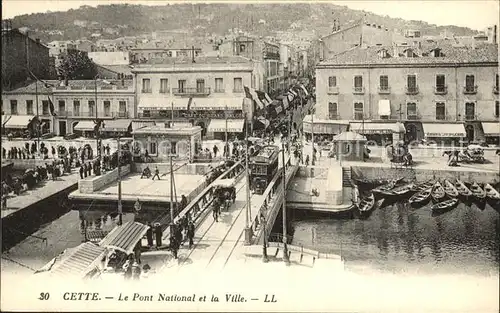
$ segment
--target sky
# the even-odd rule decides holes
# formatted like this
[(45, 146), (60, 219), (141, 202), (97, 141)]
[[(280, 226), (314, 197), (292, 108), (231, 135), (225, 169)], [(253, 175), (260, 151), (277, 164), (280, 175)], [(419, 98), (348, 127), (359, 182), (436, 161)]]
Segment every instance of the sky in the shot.
[[(329, 1), (332, 3), (346, 6), (353, 9), (369, 11), (381, 15), (387, 15), (391, 17), (409, 20), (421, 20), (432, 24), (441, 25), (450, 25), (463, 26), (478, 30), (482, 30), (494, 24), (498, 25), (500, 12), (499, 7), (500, 0), (459, 0), (437, 1), (426, 0), (400, 1), (395, 0), (385, 1), (347, 1)], [(167, 3), (167, 1), (151, 0), (147, 1), (141, 0), (61, 0), (57, 1), (37, 0), (2, 0), (2, 19), (9, 18), (19, 15), (46, 12), (47, 10), (54, 11), (66, 11), (70, 9), (76, 9), (82, 5), (88, 5), (93, 6), (117, 3), (124, 3), (150, 5), (159, 5)]]

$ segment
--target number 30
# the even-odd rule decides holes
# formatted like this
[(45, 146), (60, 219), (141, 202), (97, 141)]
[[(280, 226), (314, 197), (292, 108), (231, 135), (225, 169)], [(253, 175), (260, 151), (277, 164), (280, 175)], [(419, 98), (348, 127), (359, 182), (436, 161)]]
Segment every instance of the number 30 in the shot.
[(50, 298), (50, 294), (49, 293), (45, 293), (44, 292), (40, 293), (39, 301), (40, 300), (48, 300)]

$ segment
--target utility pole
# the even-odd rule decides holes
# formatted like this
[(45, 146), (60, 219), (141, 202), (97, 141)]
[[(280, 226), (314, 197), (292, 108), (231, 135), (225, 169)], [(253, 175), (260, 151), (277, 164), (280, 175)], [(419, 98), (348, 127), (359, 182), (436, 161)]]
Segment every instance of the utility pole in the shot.
[(250, 188), (249, 165), (249, 160), (248, 137), (248, 128), (247, 113), (245, 113), (244, 119), (246, 124), (245, 127), (245, 140), (246, 144), (245, 163), (245, 169), (246, 191), (246, 200), (247, 200), (245, 220), (245, 245), (250, 245), (252, 236), (252, 230), (249, 222), (251, 218), (251, 203)]
[(311, 110), (311, 129), (312, 149), (311, 154), (312, 152), (311, 164), (314, 165), (315, 165), (314, 152), (314, 117), (314, 106)]
[[(229, 155), (230, 150), (229, 152), (228, 138), (228, 134), (227, 130), (228, 126), (227, 112), (228, 108), (226, 104), (224, 113), (225, 119), (225, 143), (224, 152), (226, 152), (226, 159), (228, 159)], [(227, 153), (226, 151), (227, 148)]]
[(285, 152), (285, 147), (283, 141), (282, 144), (282, 152), (283, 174), (282, 178), (283, 192), (283, 205), (282, 209), (283, 237), (283, 243), (284, 247), (283, 252), (283, 259), (286, 265), (290, 265), (289, 254), (288, 256), (287, 239), (287, 224), (286, 203), (286, 173)]
[(118, 151), (118, 206), (119, 220), (118, 225), (122, 225), (123, 222), (122, 217), (123, 214), (122, 209), (122, 195), (121, 186), (122, 188), (121, 179), (121, 165), (120, 161), (121, 155), (120, 136), (119, 134), (117, 139)]
[(41, 124), (39, 116), (39, 111), (38, 104), (39, 106), (38, 95), (38, 79), (36, 79), (35, 87), (36, 90), (35, 95), (36, 99), (35, 100), (36, 104), (36, 108), (37, 126), (37, 149), (39, 155), (40, 153), (40, 140)]
[(171, 237), (175, 235), (174, 212), (174, 199), (173, 182), (174, 178), (173, 167), (173, 155), (171, 149), (169, 158), (170, 164), (170, 235)]

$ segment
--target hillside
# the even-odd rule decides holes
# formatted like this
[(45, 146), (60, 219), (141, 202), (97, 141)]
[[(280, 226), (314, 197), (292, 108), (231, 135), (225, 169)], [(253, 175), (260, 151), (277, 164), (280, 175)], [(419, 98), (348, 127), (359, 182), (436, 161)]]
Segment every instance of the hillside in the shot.
[(435, 35), (447, 30), (458, 36), (476, 34), (477, 32), (468, 28), (453, 26), (438, 26), (419, 21), (407, 21), (358, 10), (352, 10), (347, 7), (324, 3), (268, 4), (237, 4), (215, 3), (213, 4), (176, 4), (156, 6), (129, 5), (125, 4), (115, 5), (103, 5), (95, 7), (83, 6), (78, 9), (64, 12), (51, 12), (17, 16), (12, 21), (13, 27), (28, 27), (32, 35), (37, 37), (46, 42), (54, 40), (71, 40), (88, 37), (93, 33), (101, 33), (103, 38), (115, 38), (123, 36), (134, 36), (154, 31), (179, 29), (192, 30), (197, 35), (215, 34), (220, 35), (226, 33), (228, 29), (235, 28), (253, 32), (263, 36), (271, 35), (276, 31), (288, 30), (292, 23), (298, 25), (294, 30), (314, 30), (321, 35), (327, 34), (331, 29), (334, 19), (338, 19), (341, 25), (350, 24), (364, 16), (367, 22), (379, 24), (390, 29), (421, 28), (423, 35)]

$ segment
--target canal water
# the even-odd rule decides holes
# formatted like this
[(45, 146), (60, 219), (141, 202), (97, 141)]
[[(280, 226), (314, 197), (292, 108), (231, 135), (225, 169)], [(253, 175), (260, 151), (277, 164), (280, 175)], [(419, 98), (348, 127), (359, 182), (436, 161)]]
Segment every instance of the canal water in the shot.
[(500, 261), (500, 214), (488, 205), (482, 211), (474, 205), (459, 204), (455, 209), (437, 217), (432, 217), (430, 206), (412, 208), (406, 203), (398, 203), (376, 210), (367, 220), (353, 219), (327, 219), (294, 221), (294, 234), (293, 243), (325, 252), (340, 253), (344, 258), (347, 269), (358, 272), (385, 272), (415, 274), (469, 274), (475, 276), (498, 276)]

